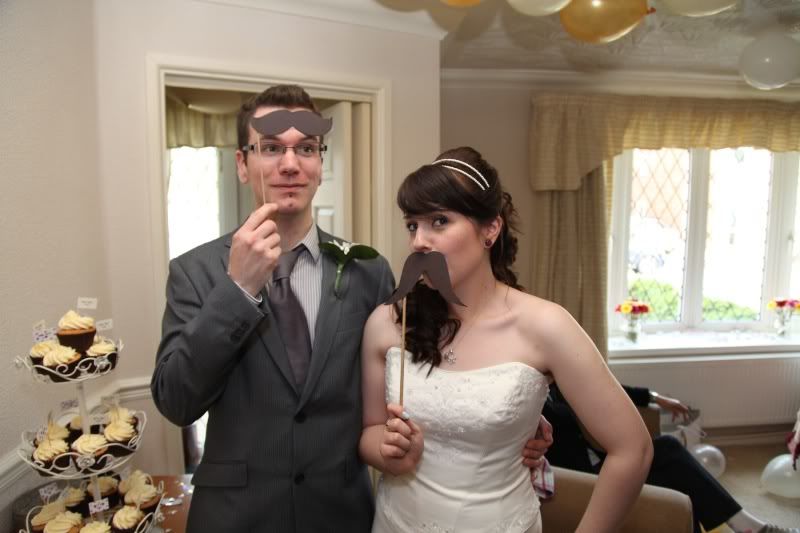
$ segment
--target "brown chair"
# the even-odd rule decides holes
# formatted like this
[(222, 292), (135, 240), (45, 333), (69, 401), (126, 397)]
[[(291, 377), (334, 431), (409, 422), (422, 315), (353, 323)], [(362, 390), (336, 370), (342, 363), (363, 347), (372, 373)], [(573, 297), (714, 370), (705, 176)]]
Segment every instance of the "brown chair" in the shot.
[[(688, 496), (677, 491), (645, 484), (619, 532), (624, 533), (693, 533), (693, 518), (691, 502)], [(596, 475), (554, 467), (556, 494), (549, 500), (543, 501), (541, 507), (543, 530), (548, 533), (574, 532), (587, 506), (597, 479)], [(660, 408), (656, 403), (638, 409), (652, 437), (660, 436)], [(589, 433), (582, 427), (585, 437), (594, 448), (602, 449)]]

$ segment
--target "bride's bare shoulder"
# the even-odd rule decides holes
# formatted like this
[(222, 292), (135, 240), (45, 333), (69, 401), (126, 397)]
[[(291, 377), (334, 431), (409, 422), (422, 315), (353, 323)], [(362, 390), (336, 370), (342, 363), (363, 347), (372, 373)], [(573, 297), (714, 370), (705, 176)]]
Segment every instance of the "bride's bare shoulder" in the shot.
[(519, 311), (518, 315), (527, 330), (539, 336), (548, 336), (562, 332), (566, 329), (574, 327), (575, 321), (566, 309), (551, 301), (526, 293), (512, 289), (510, 296), (513, 300), (513, 304)]
[(364, 331), (364, 342), (380, 351), (388, 350), (389, 347), (398, 343), (400, 338), (397, 323), (397, 316), (392, 305), (380, 305), (373, 310), (366, 323)]

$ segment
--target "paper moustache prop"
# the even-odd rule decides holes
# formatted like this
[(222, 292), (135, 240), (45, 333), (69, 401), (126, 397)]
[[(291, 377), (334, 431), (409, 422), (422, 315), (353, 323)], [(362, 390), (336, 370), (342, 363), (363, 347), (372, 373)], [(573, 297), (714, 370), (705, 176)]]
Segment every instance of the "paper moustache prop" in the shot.
[(311, 111), (303, 110), (291, 111), (287, 109), (281, 109), (251, 120), (251, 124), (256, 131), (266, 136), (273, 136), (281, 133), (293, 127), (308, 136), (320, 136), (328, 133), (332, 127), (332, 119), (326, 119)]
[(407, 296), (413, 289), (421, 275), (425, 274), (433, 289), (437, 290), (445, 300), (452, 304), (464, 306), (453, 290), (449, 276), (447, 265), (444, 255), (438, 252), (414, 252), (408, 256), (403, 268), (400, 281), (397, 288), (384, 304), (389, 305), (394, 304)]

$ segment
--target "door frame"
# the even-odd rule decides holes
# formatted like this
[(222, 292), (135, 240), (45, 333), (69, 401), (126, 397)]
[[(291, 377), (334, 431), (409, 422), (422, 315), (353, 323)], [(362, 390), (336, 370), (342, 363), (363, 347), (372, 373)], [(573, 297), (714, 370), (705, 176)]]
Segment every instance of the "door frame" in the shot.
[[(147, 54), (146, 63), (147, 163), (150, 216), (151, 250), (153, 261), (152, 281), (154, 309), (163, 309), (165, 304), (164, 290), (168, 274), (167, 192), (169, 168), (166, 146), (165, 89), (166, 85), (206, 89), (236, 90), (260, 93), (270, 85), (289, 83), (301, 85), (314, 98), (368, 102), (372, 105), (372, 208), (371, 223), (372, 245), (390, 255), (392, 249), (391, 226), (389, 218), (379, 214), (392, 212), (393, 193), (391, 186), (391, 82), (385, 79), (373, 79), (331, 72), (295, 70), (284, 66), (265, 68), (263, 64), (242, 64), (196, 57)], [(164, 430), (166, 456), (170, 472), (183, 472), (183, 455), (180, 428), (167, 423)], [(153, 331), (160, 332), (160, 317), (153, 317)]]

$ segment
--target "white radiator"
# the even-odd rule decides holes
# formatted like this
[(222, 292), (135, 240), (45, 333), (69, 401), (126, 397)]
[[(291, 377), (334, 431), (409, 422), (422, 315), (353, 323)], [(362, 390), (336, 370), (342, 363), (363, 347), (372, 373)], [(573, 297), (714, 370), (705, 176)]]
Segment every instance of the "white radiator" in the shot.
[(800, 353), (785, 354), (779, 354), (664, 358), (610, 359), (610, 366), (615, 376), (622, 384), (648, 387), (656, 391), (679, 399), (693, 407), (700, 409), (704, 428), (739, 426), (754, 426), (789, 423), (793, 423), (800, 408)]

